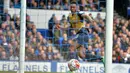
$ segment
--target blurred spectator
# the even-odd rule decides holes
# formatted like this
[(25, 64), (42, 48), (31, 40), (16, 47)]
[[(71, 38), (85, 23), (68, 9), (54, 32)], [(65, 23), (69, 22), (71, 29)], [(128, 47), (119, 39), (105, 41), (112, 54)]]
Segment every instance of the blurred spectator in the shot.
[(100, 22), (101, 23), (100, 19), (102, 19), (100, 13), (98, 13), (95, 19), (97, 21), (95, 22)]
[(104, 5), (102, 5), (101, 4), (100, 9), (99, 11), (104, 12), (106, 11), (106, 9)]
[(39, 60), (47, 60), (47, 56), (44, 50), (41, 50), (39, 56)]
[(0, 48), (0, 58), (2, 54), (2, 51), (4, 51), (4, 49), (1, 45)]
[(9, 54), (10, 58), (9, 56), (9, 60), (14, 60), (12, 61), (19, 60), (18, 56), (17, 55), (12, 48), (11, 50), (10, 48)]
[[(4, 2), (3, 0), (0, 0), (0, 6), (1, 4), (0, 9), (0, 13), (3, 13), (4, 11), (3, 12), (4, 6), (3, 8)], [(1, 15), (3, 14), (0, 14), (0, 16)]]
[(53, 60), (60, 61), (61, 60), (61, 56), (59, 51), (56, 51), (55, 53), (54, 51)]
[(95, 53), (96, 57), (97, 58), (101, 58), (100, 52), (101, 54), (101, 47), (100, 49), (99, 44), (95, 44), (93, 49)]
[(60, 40), (61, 35), (62, 37), (61, 25), (60, 21), (58, 20), (55, 21), (55, 26), (53, 26), (53, 33), (55, 38), (55, 42), (59, 42), (57, 41)]
[(20, 17), (18, 16), (17, 15), (16, 20), (15, 19), (13, 23), (12, 21), (12, 24), (15, 24), (16, 29), (19, 30), (20, 30)]
[(20, 8), (21, 5), (19, 0), (12, 0), (13, 6), (15, 8)]
[(53, 37), (53, 35), (52, 30), (55, 24), (56, 18), (55, 14), (53, 14), (48, 23), (49, 33), (49, 37)]
[(74, 43), (73, 45), (70, 45), (68, 55), (68, 59), (67, 57), (68, 60), (73, 59), (78, 59), (78, 57), (75, 47)]
[(47, 9), (53, 9), (52, 3), (49, 1), (47, 5)]
[(34, 48), (33, 48), (30, 46), (29, 45), (26, 49), (26, 53), (25, 51), (26, 54), (25, 54), (27, 58), (27, 60), (36, 60), (36, 57), (34, 53)]
[(127, 53), (127, 51), (124, 51), (123, 56), (124, 63), (127, 63), (129, 61), (130, 55), (130, 54)]
[(30, 24), (32, 22), (33, 23), (31, 20), (30, 22), (30, 17), (27, 13), (26, 16), (26, 25), (27, 27), (29, 23)]
[(8, 48), (8, 42), (6, 41), (6, 37), (3, 37), (3, 40), (2, 45), (6, 53), (7, 52), (9, 51)]
[(31, 42), (28, 44), (31, 45), (32, 48), (36, 48), (36, 44), (37, 46), (36, 42), (37, 44), (36, 39), (37, 38), (32, 38)]
[(69, 4), (70, 3), (66, 2), (64, 3), (62, 8), (64, 9), (62, 10), (69, 10)]
[(37, 9), (38, 5), (37, 2), (34, 2), (33, 4), (33, 8), (36, 9)]
[(113, 49), (112, 60), (113, 63), (118, 63), (119, 62), (116, 56), (116, 53)]
[(8, 60), (7, 53), (4, 51), (2, 51), (1, 54), (1, 58), (0, 59), (3, 60)]
[(61, 10), (62, 9), (61, 6), (61, 2), (62, 1), (58, 0), (54, 6), (53, 9), (56, 10)]
[(48, 46), (47, 50), (45, 51), (47, 51), (46, 55), (48, 60), (53, 60), (54, 53), (53, 52), (53, 47), (52, 46)]
[(70, 24), (68, 23), (66, 18), (65, 15), (63, 15), (61, 21), (61, 26), (60, 26), (62, 30), (63, 33), (67, 33), (68, 35), (67, 31), (68, 32)]
[(2, 13), (1, 18), (3, 22), (6, 21), (8, 21), (6, 20), (10, 18), (10, 13), (9, 15), (7, 8), (6, 10), (5, 8), (4, 13)]
[(14, 42), (16, 39), (15, 34), (13, 32), (10, 37), (12, 39), (10, 40)]
[(42, 0), (40, 3), (40, 7), (38, 8), (45, 9), (46, 9), (46, 5)]
[(32, 31), (32, 28), (34, 24), (33, 22), (29, 22), (27, 25), (27, 31)]

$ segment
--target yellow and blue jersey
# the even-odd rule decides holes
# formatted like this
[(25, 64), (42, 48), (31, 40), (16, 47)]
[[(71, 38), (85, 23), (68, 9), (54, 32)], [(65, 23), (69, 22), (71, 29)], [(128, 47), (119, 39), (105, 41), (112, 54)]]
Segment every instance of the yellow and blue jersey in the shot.
[(76, 31), (77, 32), (83, 27), (85, 27), (83, 20), (84, 18), (82, 16), (83, 13), (79, 12), (75, 12), (77, 13), (72, 14), (74, 13), (70, 13), (68, 17), (68, 21), (70, 24), (72, 29), (73, 27)]

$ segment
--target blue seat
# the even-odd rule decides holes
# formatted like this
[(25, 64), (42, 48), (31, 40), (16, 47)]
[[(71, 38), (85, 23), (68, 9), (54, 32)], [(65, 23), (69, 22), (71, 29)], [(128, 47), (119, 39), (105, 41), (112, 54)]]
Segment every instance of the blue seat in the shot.
[(37, 31), (41, 33), (41, 34), (44, 38), (48, 38), (49, 36), (48, 29), (37, 29)]

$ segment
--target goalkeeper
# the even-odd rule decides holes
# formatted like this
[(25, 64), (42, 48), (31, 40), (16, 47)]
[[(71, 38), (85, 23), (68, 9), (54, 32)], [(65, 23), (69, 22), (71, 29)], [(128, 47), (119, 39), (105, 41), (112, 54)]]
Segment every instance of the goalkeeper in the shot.
[(84, 45), (86, 41), (87, 43), (88, 41), (88, 31), (85, 27), (84, 20), (85, 19), (90, 22), (94, 21), (92, 19), (92, 18), (82, 12), (81, 12), (77, 9), (76, 2), (72, 2), (70, 6), (71, 13), (68, 15), (68, 21), (70, 24), (70, 26), (71, 30), (75, 30), (75, 31), (77, 35), (76, 40), (77, 38), (77, 40), (80, 45)]

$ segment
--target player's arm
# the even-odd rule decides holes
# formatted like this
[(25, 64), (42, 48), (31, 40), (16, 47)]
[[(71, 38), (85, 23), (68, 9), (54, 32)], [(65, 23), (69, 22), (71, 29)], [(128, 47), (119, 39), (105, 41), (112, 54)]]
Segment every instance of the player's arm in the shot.
[(86, 18), (87, 19), (91, 22), (95, 21), (88, 15), (84, 13), (83, 15), (82, 13), (82, 17)]
[(71, 25), (70, 20), (68, 15), (67, 20), (68, 24), (67, 28), (71, 28)]

